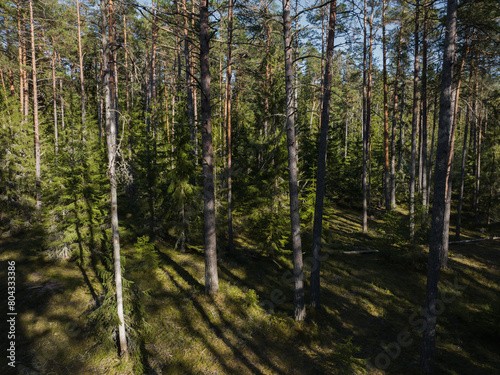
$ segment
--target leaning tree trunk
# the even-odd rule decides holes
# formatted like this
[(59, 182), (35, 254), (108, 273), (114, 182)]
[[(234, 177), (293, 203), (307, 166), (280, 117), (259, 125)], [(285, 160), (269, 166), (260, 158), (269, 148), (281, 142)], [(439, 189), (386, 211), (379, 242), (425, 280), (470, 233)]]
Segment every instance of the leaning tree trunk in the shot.
[(445, 235), (445, 214), (448, 185), (450, 153), (450, 134), (452, 130), (454, 113), (453, 92), (453, 75), (455, 62), (457, 11), (457, 0), (448, 0), (442, 74), (442, 80), (437, 151), (436, 156), (436, 165), (434, 189), (434, 199), (432, 213), (430, 242), (425, 305), (425, 322), (423, 334), (421, 357), (421, 369), (423, 373), (428, 374), (432, 373), (434, 369), (437, 315), (436, 306), (438, 295), (438, 286), (440, 270), (440, 257), (441, 251), (448, 239)]
[(116, 287), (117, 313), (119, 321), (118, 329), (120, 350), (121, 355), (128, 359), (128, 352), (125, 329), (123, 301), (122, 280), (122, 275), (120, 257), (120, 244), (118, 216), (117, 197), (116, 160), (118, 150), (116, 122), (114, 98), (115, 98), (113, 80), (110, 78), (113, 73), (113, 54), (111, 41), (113, 40), (113, 30), (112, 23), (113, 13), (111, 4), (106, 2), (106, 0), (101, 0), (102, 31), (102, 58), (103, 74), (102, 81), (104, 96), (106, 135), (108, 154), (108, 171), (110, 182), (111, 220), (115, 281)]
[(329, 115), (329, 108), (331, 93), (332, 66), (334, 44), (336, 20), (336, 0), (330, 1), (330, 12), (328, 38), (327, 42), (326, 61), (324, 77), (324, 87), (323, 102), (321, 116), (321, 124), (318, 159), (314, 221), (313, 231), (312, 248), (311, 291), (311, 306), (317, 308), (320, 306), (320, 262), (321, 240), (323, 209), (323, 204), (325, 193), (325, 180)]
[(200, 0), (200, 60), (201, 82), (201, 106), (202, 116), (201, 120), (202, 136), (202, 152), (204, 184), (204, 227), (205, 249), (205, 292), (208, 294), (215, 294), (219, 290), (217, 267), (216, 236), (215, 209), (215, 199), (213, 169), (214, 164), (211, 125), (210, 90), (209, 53), (209, 23), (208, 0)]
[(290, 0), (283, 0), (284, 51), (285, 53), (285, 79), (286, 101), (286, 122), (288, 153), (289, 185), (290, 205), (291, 229), (293, 259), (294, 289), (294, 320), (301, 321), (305, 319), (306, 312), (304, 300), (304, 284), (302, 250), (300, 231), (299, 205), (298, 194), (298, 178), (297, 151), (295, 135), (294, 110), (293, 68), (291, 24), (290, 7)]
[(36, 194), (36, 208), (39, 212), (41, 208), (41, 161), (40, 142), (38, 110), (38, 100), (37, 77), (36, 54), (34, 31), (33, 5), (33, 1), (31, 0), (29, 2), (30, 19), (31, 41), (32, 76), (33, 100), (33, 110), (34, 132), (35, 156), (35, 172)]

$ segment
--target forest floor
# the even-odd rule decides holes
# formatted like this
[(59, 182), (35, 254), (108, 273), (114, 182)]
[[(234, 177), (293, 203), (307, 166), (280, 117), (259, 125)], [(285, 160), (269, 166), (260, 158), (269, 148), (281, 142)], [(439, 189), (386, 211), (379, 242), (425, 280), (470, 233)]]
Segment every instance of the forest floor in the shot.
[[(324, 228), (325, 242), (322, 269), (322, 308), (315, 311), (309, 309), (306, 321), (297, 324), (292, 318), (291, 256), (274, 257), (260, 250), (259, 240), (241, 218), (236, 223), (236, 254), (221, 253), (219, 259), (220, 293), (214, 297), (204, 296), (204, 258), (201, 246), (190, 246), (183, 253), (164, 243), (156, 244), (156, 267), (139, 267), (144, 260), (134, 247), (137, 236), (131, 227), (123, 229), (123, 245), (125, 277), (132, 281), (134, 312), (130, 327), (138, 330), (129, 341), (135, 361), (119, 362), (115, 345), (104, 344), (95, 326), (88, 323), (93, 310), (104, 298), (103, 277), (87, 262), (80, 264), (77, 257), (61, 262), (51, 261), (40, 251), (43, 231), (34, 229), (21, 236), (0, 238), (1, 312), (0, 373), (10, 373), (6, 362), (7, 342), (6, 309), (7, 261), (16, 261), (16, 369), (11, 373), (30, 374), (281, 374), (418, 374), (422, 309), (425, 293), (427, 252), (424, 246), (398, 245), (396, 239), (384, 233), (384, 223), (375, 216), (370, 223), (372, 230), (366, 235), (361, 233), (359, 212), (346, 208), (336, 208), (329, 212)], [(462, 244), (450, 244), (449, 269), (441, 272), (436, 362), (438, 374), (500, 374), (500, 240), (489, 240)], [(464, 238), (479, 238), (489, 235), (480, 230), (464, 232)], [(348, 250), (380, 250), (369, 254), (344, 254)], [(303, 241), (306, 259), (311, 236), (306, 234)], [(309, 277), (310, 266), (306, 266), (305, 278)]]

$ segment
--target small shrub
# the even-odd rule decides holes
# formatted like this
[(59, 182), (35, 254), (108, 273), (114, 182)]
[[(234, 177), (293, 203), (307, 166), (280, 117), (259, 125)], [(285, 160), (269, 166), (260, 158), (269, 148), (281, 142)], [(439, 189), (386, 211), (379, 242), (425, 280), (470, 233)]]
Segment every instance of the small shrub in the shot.
[(362, 373), (366, 373), (364, 366), (366, 365), (364, 359), (356, 358), (355, 355), (361, 349), (352, 343), (352, 336), (351, 336), (344, 340), (344, 343), (338, 344), (337, 343), (335, 352), (331, 355), (331, 359), (339, 370), (338, 374), (349, 375)]

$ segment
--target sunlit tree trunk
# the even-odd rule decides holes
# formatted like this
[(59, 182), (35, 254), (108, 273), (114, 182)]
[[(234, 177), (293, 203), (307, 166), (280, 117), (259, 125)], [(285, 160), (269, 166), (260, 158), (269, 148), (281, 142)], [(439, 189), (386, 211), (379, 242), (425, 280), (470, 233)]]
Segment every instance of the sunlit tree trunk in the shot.
[(403, 22), (401, 21), (399, 32), (399, 39), (397, 47), (396, 68), (394, 86), (393, 107), (391, 139), (391, 171), (390, 175), (391, 185), (391, 199), (391, 205), (392, 209), (396, 208), (396, 149), (396, 136), (398, 108), (398, 93), (399, 79), (401, 67), (401, 57)]
[(319, 145), (316, 188), (316, 194), (314, 220), (312, 246), (312, 254), (311, 285), (311, 306), (318, 308), (320, 305), (320, 264), (322, 224), (323, 214), (323, 204), (325, 193), (325, 181), (329, 116), (331, 92), (332, 68), (336, 20), (336, 0), (330, 1), (330, 14), (328, 26), (328, 34), (326, 54), (326, 61), (324, 77), (324, 85), (323, 102), (321, 116), (321, 125)]
[(32, 80), (33, 96), (33, 110), (34, 132), (35, 156), (35, 172), (36, 194), (36, 208), (39, 212), (41, 208), (41, 161), (39, 124), (38, 111), (38, 99), (37, 76), (36, 53), (34, 30), (33, 5), (33, 1), (29, 0), (30, 23), (31, 39)]
[(362, 166), (363, 164), (362, 183), (363, 197), (362, 228), (363, 233), (367, 233), (368, 229), (368, 190), (367, 186), (368, 166), (368, 147), (369, 143), (368, 140), (367, 107), (367, 2), (364, 0), (364, 11), (363, 15), (364, 17), (363, 40), (363, 115), (362, 128), (363, 150), (363, 159)]
[(101, 8), (102, 26), (101, 33), (103, 54), (102, 59), (103, 73), (102, 82), (104, 94), (105, 120), (106, 128), (106, 136), (108, 155), (108, 173), (110, 181), (111, 223), (113, 247), (114, 269), (116, 290), (117, 312), (119, 322), (118, 326), (120, 353), (126, 360), (128, 357), (128, 350), (125, 329), (122, 282), (122, 274), (120, 256), (120, 244), (117, 195), (116, 160), (118, 149), (116, 127), (116, 122), (114, 98), (114, 81), (111, 79), (113, 74), (113, 59), (112, 42), (114, 38), (113, 15), (112, 1), (101, 0)]
[(19, 90), (20, 96), (19, 94), (20, 104), (20, 110), (22, 121), (23, 125), (25, 120), (24, 117), (24, 108), (25, 104), (24, 99), (24, 76), (25, 72), (23, 66), (23, 53), (24, 37), (22, 28), (21, 23), (21, 7), (20, 0), (17, 0), (17, 11), (18, 33), (18, 49), (19, 71)]
[(52, 76), (52, 80), (53, 100), (53, 109), (54, 131), (54, 148), (55, 154), (57, 157), (58, 153), (58, 127), (57, 104), (57, 99), (56, 80), (55, 59), (54, 55), (51, 59)]
[(438, 138), (436, 157), (436, 166), (434, 188), (434, 197), (432, 213), (431, 230), (425, 304), (424, 325), (421, 356), (421, 369), (424, 374), (430, 374), (434, 371), (437, 313), (438, 284), (441, 264), (440, 259), (441, 250), (448, 239), (445, 235), (445, 210), (448, 187), (448, 180), (450, 153), (450, 141), (453, 122), (454, 105), (453, 100), (453, 78), (455, 61), (457, 13), (457, 0), (448, 0), (447, 6), (446, 29), (444, 44), (440, 108)]
[[(184, 26), (183, 30), (184, 40), (184, 58), (185, 62), (186, 84), (187, 104), (187, 108), (188, 122), (190, 131), (191, 145), (192, 149), (191, 152), (193, 159), (193, 163), (195, 158), (195, 149), (196, 145), (195, 136), (194, 110), (193, 103), (193, 97), (192, 70), (190, 54), (189, 47), (189, 37), (188, 33), (189, 25), (188, 21), (187, 14), (186, 0), (183, 0), (182, 7), (183, 5), (183, 10)], [(192, 185), (196, 182), (193, 177), (191, 177), (190, 181)]]
[(205, 290), (206, 294), (216, 294), (219, 288), (217, 266), (216, 235), (215, 210), (215, 202), (213, 168), (214, 164), (213, 155), (212, 135), (211, 124), (210, 89), (209, 52), (209, 35), (210, 37), (209, 23), (208, 0), (200, 0), (200, 60), (201, 82), (201, 105), (202, 153), (204, 184), (203, 188), (204, 194), (204, 223), (205, 255)]
[(291, 235), (293, 258), (294, 294), (294, 320), (301, 321), (305, 319), (306, 312), (304, 298), (304, 284), (302, 250), (300, 231), (299, 205), (298, 192), (298, 159), (295, 135), (294, 108), (293, 67), (293, 51), (291, 29), (290, 0), (282, 0), (283, 10), (284, 43), (285, 61), (285, 77), (286, 125), (288, 153), (289, 189), (290, 201)]
[(76, 0), (77, 18), (78, 47), (79, 64), (80, 74), (80, 79), (81, 101), (81, 110), (82, 132), (82, 138), (84, 143), (86, 140), (86, 121), (85, 123), (86, 115), (86, 100), (84, 80), (84, 76), (83, 55), (82, 51), (81, 30), (80, 11), (80, 7), (79, 0)]
[(227, 195), (228, 203), (228, 248), (230, 252), (234, 251), (233, 238), (232, 204), (232, 140), (231, 117), (231, 99), (232, 91), (231, 87), (232, 71), (232, 58), (233, 10), (233, 1), (229, 0), (228, 9), (228, 42), (227, 59), (226, 82), (226, 119), (227, 141), (227, 179), (228, 197)]
[(384, 179), (385, 203), (386, 209), (388, 212), (391, 208), (390, 183), (389, 162), (389, 135), (388, 112), (388, 98), (387, 75), (386, 48), (386, 29), (385, 25), (386, 21), (386, 2), (387, 1), (383, 0), (382, 27), (382, 39), (383, 61), (383, 82), (384, 100), (383, 104), (384, 108)]

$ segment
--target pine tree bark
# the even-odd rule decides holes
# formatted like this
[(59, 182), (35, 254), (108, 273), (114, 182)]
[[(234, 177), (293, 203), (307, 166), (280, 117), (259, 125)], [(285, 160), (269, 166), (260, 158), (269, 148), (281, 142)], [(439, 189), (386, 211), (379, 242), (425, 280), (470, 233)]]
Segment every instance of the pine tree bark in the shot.
[(205, 293), (211, 295), (217, 293), (219, 288), (218, 281), (217, 262), (216, 239), (215, 206), (213, 167), (214, 166), (211, 123), (210, 90), (209, 51), (209, 23), (208, 0), (200, 0), (200, 60), (201, 82), (201, 110), (202, 116), (201, 120), (202, 134), (202, 152), (204, 184), (204, 222), (205, 254)]
[(437, 152), (436, 153), (436, 165), (434, 189), (434, 199), (432, 213), (430, 242), (425, 303), (425, 323), (423, 333), (421, 356), (421, 369), (424, 374), (431, 374), (434, 370), (437, 314), (436, 309), (438, 294), (438, 286), (440, 270), (440, 258), (441, 250), (448, 241), (448, 237), (445, 234), (445, 213), (448, 188), (448, 180), (450, 153), (450, 138), (452, 130), (454, 106), (453, 99), (453, 80), (455, 60), (457, 19), (457, 0), (448, 0), (447, 6), (446, 29), (444, 44), (440, 108)]
[(325, 193), (325, 182), (328, 134), (332, 71), (332, 66), (336, 21), (336, 0), (330, 1), (330, 13), (328, 27), (328, 34), (326, 54), (326, 62), (324, 76), (324, 85), (323, 102), (321, 116), (321, 124), (318, 159), (314, 221), (313, 229), (312, 248), (311, 293), (311, 307), (320, 308), (320, 266), (321, 242), (323, 211), (323, 204)]
[(41, 161), (39, 124), (38, 111), (38, 99), (37, 76), (36, 53), (34, 30), (33, 5), (33, 1), (29, 0), (30, 23), (31, 39), (32, 80), (33, 96), (33, 110), (34, 132), (35, 156), (35, 173), (36, 195), (36, 208), (38, 212), (41, 210)]
[(410, 178), (410, 183), (409, 222), (410, 237), (413, 241), (415, 234), (415, 197), (416, 175), (416, 164), (417, 142), (417, 132), (419, 111), (418, 110), (418, 91), (419, 69), (418, 55), (419, 51), (419, 18), (420, 4), (418, 0), (416, 2), (415, 14), (414, 49), (414, 68), (413, 91), (413, 113), (412, 122), (411, 155)]
[(295, 135), (294, 106), (293, 69), (293, 51), (291, 29), (290, 0), (282, 0), (283, 10), (284, 44), (285, 59), (286, 123), (288, 154), (289, 188), (290, 202), (291, 232), (293, 259), (294, 291), (294, 320), (301, 321), (305, 319), (306, 313), (304, 298), (304, 284), (302, 250), (300, 231), (299, 205), (298, 192), (298, 159)]
[(102, 82), (104, 94), (105, 119), (107, 148), (108, 152), (108, 171), (110, 183), (111, 217), (111, 223), (113, 247), (114, 269), (116, 290), (117, 312), (119, 323), (118, 327), (120, 354), (126, 359), (128, 359), (128, 350), (125, 329), (123, 299), (122, 274), (120, 256), (121, 257), (118, 215), (117, 192), (116, 163), (116, 159), (118, 150), (117, 139), (117, 135), (114, 96), (114, 90), (112, 76), (114, 72), (113, 61), (112, 41), (114, 40), (113, 13), (112, 3), (105, 0), (101, 0), (101, 6), (102, 28), (101, 32), (102, 44), (102, 61), (103, 73)]

